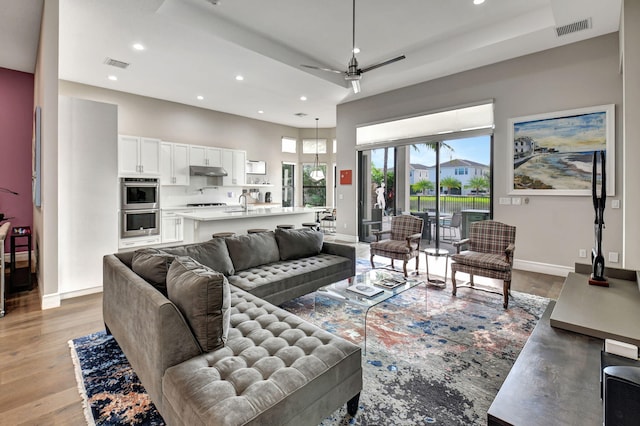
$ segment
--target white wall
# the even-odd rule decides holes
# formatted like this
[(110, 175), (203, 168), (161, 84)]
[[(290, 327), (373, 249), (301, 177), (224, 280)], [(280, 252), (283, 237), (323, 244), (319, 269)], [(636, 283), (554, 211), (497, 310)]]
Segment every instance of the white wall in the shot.
[[(356, 159), (355, 145), (356, 127), (367, 123), (378, 122), (449, 108), (489, 99), (495, 100), (494, 165), (494, 219), (517, 226), (515, 258), (521, 268), (561, 274), (572, 269), (575, 261), (590, 262), (577, 256), (581, 247), (589, 250), (593, 245), (593, 228), (594, 214), (591, 197), (529, 196), (530, 202), (519, 206), (500, 206), (495, 200), (507, 196), (507, 166), (511, 160), (508, 156), (508, 118), (606, 104), (616, 104), (616, 137), (618, 148), (622, 143), (622, 79), (619, 73), (618, 40), (617, 33), (495, 64), (447, 77), (340, 105), (337, 113), (338, 168), (355, 169)], [(622, 252), (622, 209), (612, 210), (610, 200), (605, 211), (604, 252)], [(337, 187), (343, 199), (338, 201), (338, 208), (342, 211), (356, 199), (356, 185)], [(338, 220), (339, 232), (356, 235), (356, 212), (349, 216), (339, 215)], [(616, 151), (616, 198), (622, 199), (622, 148)]]
[(48, 0), (44, 2), (35, 74), (34, 103), (42, 108), (41, 138), (41, 147), (42, 207), (34, 209), (33, 217), (34, 227), (34, 248), (38, 257), (38, 285), (43, 309), (59, 306), (60, 302), (58, 291), (58, 167), (57, 159), (58, 141), (58, 52), (59, 0)]

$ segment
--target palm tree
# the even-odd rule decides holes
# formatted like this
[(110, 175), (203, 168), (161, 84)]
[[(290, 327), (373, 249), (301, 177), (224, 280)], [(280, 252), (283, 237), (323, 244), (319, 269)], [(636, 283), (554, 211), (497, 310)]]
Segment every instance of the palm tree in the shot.
[(424, 194), (425, 190), (434, 190), (435, 186), (434, 183), (428, 180), (421, 180), (412, 185), (412, 189), (413, 189), (415, 193), (422, 192), (420, 193)]
[(486, 176), (475, 176), (469, 180), (468, 184), (465, 185), (465, 188), (469, 188), (473, 190), (477, 194), (482, 190), (486, 190), (489, 186), (489, 182)]
[(440, 186), (446, 188), (448, 193), (451, 193), (451, 190), (455, 188), (456, 189), (460, 189), (462, 186), (461, 182), (457, 179), (456, 178), (451, 176), (443, 177), (440, 181)]

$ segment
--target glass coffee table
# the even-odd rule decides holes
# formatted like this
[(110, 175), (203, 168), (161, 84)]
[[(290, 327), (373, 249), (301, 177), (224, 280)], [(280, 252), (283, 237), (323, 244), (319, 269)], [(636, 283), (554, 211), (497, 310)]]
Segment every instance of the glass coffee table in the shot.
[(406, 278), (400, 273), (374, 269), (357, 275), (355, 277), (322, 287), (315, 292), (314, 314), (318, 306), (322, 306), (322, 299), (327, 298), (344, 306), (353, 306), (360, 309), (364, 312), (364, 354), (366, 355), (367, 321), (368, 312), (373, 307), (389, 299), (394, 296), (425, 282), (417, 277), (410, 277)]

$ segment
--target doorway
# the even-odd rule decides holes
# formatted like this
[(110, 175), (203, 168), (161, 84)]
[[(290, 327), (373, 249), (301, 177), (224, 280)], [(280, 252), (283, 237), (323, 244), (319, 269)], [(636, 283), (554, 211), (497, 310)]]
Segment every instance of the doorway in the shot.
[(291, 207), (295, 206), (295, 163), (282, 163), (282, 207)]

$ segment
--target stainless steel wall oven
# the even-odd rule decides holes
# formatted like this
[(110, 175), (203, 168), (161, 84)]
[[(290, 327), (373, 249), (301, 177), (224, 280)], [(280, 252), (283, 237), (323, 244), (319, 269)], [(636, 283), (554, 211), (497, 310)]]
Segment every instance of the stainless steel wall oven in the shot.
[(154, 178), (121, 178), (121, 215), (120, 220), (121, 234), (121, 238), (135, 237), (153, 235), (158, 235), (160, 232), (160, 202), (159, 197), (160, 189), (159, 180)]

